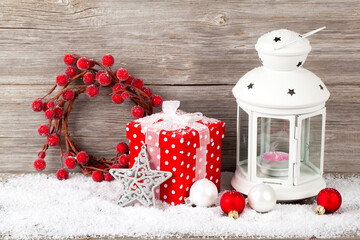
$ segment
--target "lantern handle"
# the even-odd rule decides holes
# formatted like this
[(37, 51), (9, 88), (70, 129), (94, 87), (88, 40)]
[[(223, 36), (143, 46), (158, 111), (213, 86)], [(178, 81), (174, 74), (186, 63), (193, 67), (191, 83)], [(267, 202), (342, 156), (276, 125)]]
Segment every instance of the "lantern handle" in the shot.
[(326, 28), (325, 26), (320, 28), (319, 28), (315, 30), (309, 32), (302, 35), (299, 35), (299, 38), (296, 39), (281, 46), (274, 48), (274, 50), (278, 50), (295, 42), (299, 41), (299, 40), (310, 36), (320, 31), (325, 29)]

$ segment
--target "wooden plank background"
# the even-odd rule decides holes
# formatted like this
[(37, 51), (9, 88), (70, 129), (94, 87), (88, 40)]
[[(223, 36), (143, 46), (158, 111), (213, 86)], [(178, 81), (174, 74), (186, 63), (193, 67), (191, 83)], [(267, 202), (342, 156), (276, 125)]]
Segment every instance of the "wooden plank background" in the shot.
[[(126, 66), (134, 76), (144, 79), (146, 84), (166, 99), (181, 99), (181, 109), (191, 112), (200, 111), (208, 116), (220, 119), (227, 123), (226, 136), (223, 147), (223, 170), (235, 170), (236, 103), (230, 91), (240, 77), (253, 68), (260, 65), (254, 46), (258, 37), (271, 30), (286, 28), (302, 33), (327, 25), (326, 30), (311, 37), (312, 50), (304, 66), (322, 78), (332, 95), (328, 102), (325, 165), (325, 172), (360, 172), (360, 86), (359, 82), (360, 56), (360, 2), (347, 0), (337, 1), (232, 1), (169, 1), (65, 0), (41, 1), (1, 0), (0, 6), (0, 172), (34, 172), (32, 164), (43, 143), (43, 139), (37, 135), (37, 127), (45, 121), (42, 114), (33, 113), (30, 108), (32, 100), (43, 95), (51, 88), (56, 76), (64, 70), (62, 58), (65, 53), (71, 52), (94, 57), (100, 59), (104, 54), (111, 53), (116, 59), (116, 66)], [(104, 93), (95, 100), (89, 100), (85, 95), (76, 101), (75, 108), (71, 114), (70, 123), (72, 134), (86, 151), (99, 156), (114, 156), (116, 143), (124, 138), (125, 123), (131, 121), (130, 104), (116, 105)], [(48, 171), (59, 169), (58, 149), (51, 149), (47, 155)]]

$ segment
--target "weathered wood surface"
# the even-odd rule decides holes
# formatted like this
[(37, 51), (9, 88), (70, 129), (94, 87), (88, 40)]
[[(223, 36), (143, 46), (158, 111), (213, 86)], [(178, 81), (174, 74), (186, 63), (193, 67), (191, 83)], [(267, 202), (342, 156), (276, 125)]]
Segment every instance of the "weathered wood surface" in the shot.
[[(61, 1), (37, 1), (1, 0), (0, 5), (0, 86), (0, 172), (33, 172), (32, 163), (41, 147), (44, 140), (37, 135), (37, 126), (45, 122), (41, 114), (33, 113), (30, 109), (31, 100), (42, 95), (52, 86), (56, 75), (63, 71), (62, 56), (69, 51), (98, 58), (110, 52), (116, 59), (116, 66), (125, 66), (136, 76), (141, 78), (166, 99), (177, 99), (182, 101), (182, 109), (191, 112), (200, 111), (210, 117), (221, 119), (227, 123), (226, 137), (223, 143), (223, 170), (233, 170), (235, 165), (236, 105), (230, 90), (241, 76), (259, 64), (254, 45), (258, 37), (268, 31), (281, 28), (286, 28), (303, 33), (321, 26), (327, 26), (327, 30), (311, 37), (312, 50), (304, 66), (322, 78), (332, 94), (328, 103), (325, 164), (325, 172), (360, 172), (360, 85), (359, 81), (360, 51), (360, 3), (356, 1), (269, 1), (204, 1), (200, 2), (186, 1), (99, 1), (95, 0)], [(104, 94), (95, 100), (89, 100), (84, 96), (77, 101), (70, 118), (71, 132), (84, 149), (96, 155), (113, 156), (117, 142), (124, 138), (125, 123), (130, 121), (130, 104), (116, 105)], [(53, 171), (59, 167), (57, 149), (49, 151), (47, 159), (48, 166), (47, 171)]]

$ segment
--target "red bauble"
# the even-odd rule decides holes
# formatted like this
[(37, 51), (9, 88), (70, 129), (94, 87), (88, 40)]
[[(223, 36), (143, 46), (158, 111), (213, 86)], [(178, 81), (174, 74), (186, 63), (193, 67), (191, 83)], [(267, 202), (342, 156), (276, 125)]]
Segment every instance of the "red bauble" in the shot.
[(332, 188), (326, 188), (322, 190), (318, 194), (317, 198), (317, 202), (318, 206), (316, 209), (316, 213), (320, 215), (324, 214), (324, 209), (326, 213), (332, 213), (336, 211), (340, 208), (342, 202), (342, 198), (340, 194), (336, 189)]
[(242, 212), (244, 210), (245, 206), (245, 200), (243, 196), (240, 192), (233, 190), (234, 191), (229, 191), (223, 194), (220, 201), (220, 206), (224, 213), (228, 214), (229, 217), (233, 217), (234, 219), (238, 219), (238, 214)]

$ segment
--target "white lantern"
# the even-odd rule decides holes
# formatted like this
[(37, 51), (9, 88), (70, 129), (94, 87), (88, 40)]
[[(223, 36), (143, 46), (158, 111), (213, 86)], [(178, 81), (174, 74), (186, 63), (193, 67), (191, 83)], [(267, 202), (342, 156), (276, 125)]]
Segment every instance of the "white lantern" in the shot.
[[(241, 78), (233, 89), (233, 94), (236, 98), (238, 107), (237, 122), (237, 169), (231, 182), (233, 187), (246, 195), (254, 185), (262, 182), (269, 184), (274, 188), (278, 200), (294, 200), (307, 198), (317, 195), (320, 190), (325, 187), (325, 182), (322, 177), (323, 171), (325, 123), (326, 114), (325, 103), (328, 99), (330, 94), (321, 79), (311, 72), (302, 67), (311, 49), (309, 41), (297, 33), (284, 29), (272, 31), (260, 37), (255, 46), (263, 66), (254, 69), (247, 73)], [(290, 42), (294, 42), (282, 48), (278, 48)]]

